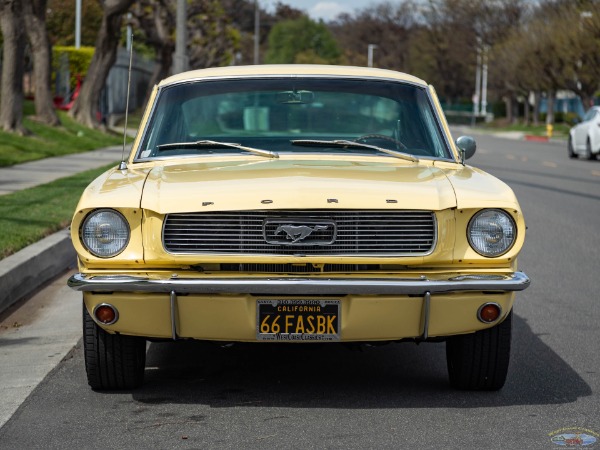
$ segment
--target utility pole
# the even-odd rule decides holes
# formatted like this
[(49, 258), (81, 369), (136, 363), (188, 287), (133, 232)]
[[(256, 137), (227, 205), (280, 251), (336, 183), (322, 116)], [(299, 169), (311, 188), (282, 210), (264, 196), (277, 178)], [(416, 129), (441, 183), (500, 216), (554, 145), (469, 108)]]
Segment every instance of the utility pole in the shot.
[(482, 67), (482, 89), (481, 110), (481, 114), (485, 116), (487, 113), (487, 90), (488, 68), (488, 47), (486, 44), (483, 48)]
[(477, 47), (476, 72), (476, 77), (475, 92), (473, 96), (473, 114), (471, 124), (473, 127), (476, 123), (477, 116), (479, 115), (480, 85), (481, 87), (481, 64), (482, 60), (481, 53), (481, 49), (479, 45)]
[(75, 30), (75, 49), (79, 49), (81, 45), (81, 2), (83, 0), (76, 0), (76, 7)]
[(173, 70), (174, 74), (180, 73), (186, 71), (188, 68), (187, 45), (187, 0), (177, 0), (176, 19), (176, 44)]
[(259, 35), (260, 29), (260, 12), (259, 7), (258, 0), (255, 0), (254, 4), (255, 4), (254, 30), (254, 64), (257, 65), (259, 64), (259, 47), (260, 33)]
[(377, 45), (373, 44), (368, 44), (368, 61), (367, 63), (368, 67), (373, 67), (373, 53), (375, 48), (377, 48)]

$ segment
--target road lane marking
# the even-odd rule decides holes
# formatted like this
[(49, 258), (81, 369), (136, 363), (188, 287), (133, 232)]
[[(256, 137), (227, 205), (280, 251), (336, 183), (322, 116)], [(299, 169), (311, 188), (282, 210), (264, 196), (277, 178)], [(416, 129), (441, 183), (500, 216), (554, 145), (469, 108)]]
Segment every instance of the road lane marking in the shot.
[(524, 162), (528, 162), (528, 157), (524, 156), (522, 158), (521, 156), (521, 161)]
[(592, 175), (595, 176), (600, 176), (600, 171), (596, 170), (592, 170)]
[(547, 167), (556, 168), (558, 165), (556, 163), (547, 161), (545, 161), (541, 164)]
[(514, 160), (516, 159), (514, 155), (510, 154), (508, 154), (507, 153), (506, 158), (510, 160)]

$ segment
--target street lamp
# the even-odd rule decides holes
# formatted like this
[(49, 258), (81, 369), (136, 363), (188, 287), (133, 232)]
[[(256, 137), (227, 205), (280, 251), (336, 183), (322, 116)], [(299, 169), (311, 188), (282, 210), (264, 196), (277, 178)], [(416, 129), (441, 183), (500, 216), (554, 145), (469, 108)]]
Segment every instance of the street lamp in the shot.
[(368, 67), (373, 67), (373, 53), (374, 49), (378, 47), (377, 45), (373, 44), (368, 44)]

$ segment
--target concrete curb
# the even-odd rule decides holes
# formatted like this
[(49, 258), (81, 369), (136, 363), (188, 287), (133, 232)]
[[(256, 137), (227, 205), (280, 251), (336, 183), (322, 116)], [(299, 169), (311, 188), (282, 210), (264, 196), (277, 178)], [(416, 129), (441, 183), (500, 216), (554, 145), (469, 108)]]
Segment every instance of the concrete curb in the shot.
[(62, 273), (68, 268), (76, 265), (76, 254), (71, 241), (69, 232), (65, 229), (43, 239), (0, 261), (0, 313), (4, 312), (7, 308), (19, 301), (32, 295), (50, 280)]

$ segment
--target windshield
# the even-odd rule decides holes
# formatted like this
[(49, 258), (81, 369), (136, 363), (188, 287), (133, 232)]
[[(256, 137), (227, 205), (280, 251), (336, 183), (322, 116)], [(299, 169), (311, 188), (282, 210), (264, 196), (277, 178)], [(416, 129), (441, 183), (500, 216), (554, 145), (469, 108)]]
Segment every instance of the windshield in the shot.
[[(450, 158), (450, 154), (443, 139), (425, 88), (396, 81), (355, 79), (286, 77), (282, 78), (255, 78), (189, 82), (161, 89), (141, 144), (137, 158), (146, 158), (198, 154), (228, 154), (245, 152), (238, 146), (248, 147), (257, 155), (262, 150), (276, 154), (295, 153), (350, 153), (393, 157), (398, 152), (422, 158)], [(345, 141), (352, 141), (347, 145), (341, 145)], [(382, 149), (394, 152), (377, 151)]]

